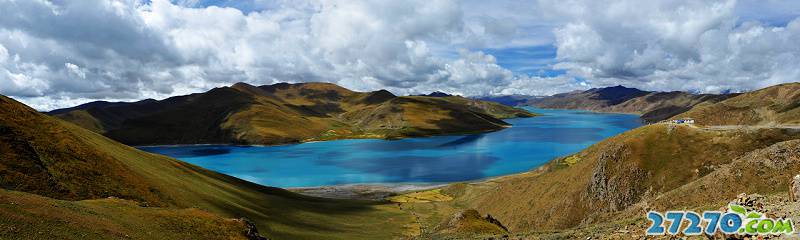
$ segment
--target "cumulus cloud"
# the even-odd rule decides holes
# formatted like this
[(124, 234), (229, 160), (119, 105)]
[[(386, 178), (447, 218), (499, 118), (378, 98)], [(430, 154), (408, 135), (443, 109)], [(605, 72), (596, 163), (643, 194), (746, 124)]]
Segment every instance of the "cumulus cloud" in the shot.
[(654, 90), (683, 90), (703, 92), (741, 91), (754, 89), (785, 82), (799, 81), (798, 63), (800, 59), (800, 28), (800, 19), (774, 26), (756, 21), (740, 22), (735, 12), (737, 2), (733, 0), (713, 1), (623, 1), (605, 2), (576, 0), (564, 2), (560, 1), (543, 0), (539, 2), (543, 10), (566, 23), (554, 30), (556, 40), (558, 68), (567, 70), (569, 74), (586, 78), (594, 85), (606, 86), (620, 84)]
[(263, 11), (244, 12), (239, 9), (213, 6), (198, 7), (199, 1), (178, 1), (156, 0), (145, 2), (126, 0), (62, 1), (26, 1), (0, 0), (0, 33), (9, 36), (0, 40), (5, 50), (4, 59), (11, 55), (18, 57), (13, 64), (5, 64), (2, 93), (23, 98), (42, 110), (70, 102), (63, 99), (96, 99), (127, 100), (162, 97), (200, 91), (241, 81), (257, 84), (318, 81), (334, 82), (349, 88), (366, 91), (384, 88), (399, 94), (414, 94), (437, 90), (443, 90), (472, 95), (490, 95), (498, 85), (507, 85), (514, 80), (514, 74), (498, 65), (493, 56), (471, 49), (509, 41), (516, 32), (516, 25), (494, 18), (471, 15), (465, 18), (460, 2), (448, 0), (380, 1), (276, 1)]
[[(780, 14), (763, 22), (752, 11), (743, 13), (741, 5), (753, 2), (717, 1), (641, 1), (625, 0), (606, 3), (584, 0), (542, 0), (493, 2), (470, 0), (349, 1), (345, 0), (249, 0), (245, 1), (91, 0), (80, 1), (0, 0), (0, 94), (13, 96), (39, 109), (45, 110), (93, 100), (132, 100), (164, 97), (201, 91), (242, 81), (254, 84), (319, 81), (332, 82), (355, 90), (368, 91), (384, 88), (399, 94), (418, 94), (437, 90), (466, 95), (526, 94), (539, 95), (593, 87), (621, 84), (653, 90), (689, 90), (705, 92), (752, 89), (781, 82), (798, 80), (798, 41), (800, 20), (791, 20), (792, 13)], [(537, 61), (567, 74), (554, 77), (536, 77), (508, 70), (492, 54), (506, 49), (540, 47), (556, 46), (556, 59)], [(771, 14), (781, 8), (764, 8)], [(210, 2), (222, 3), (217, 6), (206, 6)]]

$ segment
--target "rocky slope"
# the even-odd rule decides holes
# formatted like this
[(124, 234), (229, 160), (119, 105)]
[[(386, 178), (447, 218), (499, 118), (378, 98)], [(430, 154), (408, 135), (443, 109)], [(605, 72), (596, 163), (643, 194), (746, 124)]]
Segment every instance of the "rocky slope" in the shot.
[(456, 96), (416, 96), (398, 97), (385, 90), (365, 93), (352, 91), (332, 84), (318, 83), (288, 84), (284, 83), (255, 87), (241, 82), (230, 87), (217, 88), (207, 92), (170, 98), (160, 101), (148, 100), (132, 103), (112, 103), (98, 102), (54, 111), (50, 114), (127, 144), (140, 145), (169, 144), (220, 143), (251, 144), (271, 144), (344, 138), (390, 138), (498, 130), (509, 125), (502, 118), (535, 116), (529, 112), (495, 103), (468, 99)]
[(183, 239), (199, 237), (206, 238), (244, 238), (247, 224), (231, 221), (231, 218), (246, 218), (253, 221), (261, 234), (273, 239), (366, 239), (402, 236), (404, 226), (412, 221), (411, 217), (389, 206), (368, 202), (323, 199), (298, 195), (282, 189), (266, 187), (214, 172), (174, 159), (144, 152), (121, 144), (80, 127), (40, 113), (9, 98), (0, 96), (0, 187), (6, 190), (0, 191), (0, 239), (15, 239), (25, 235), (27, 239), (91, 239), (126, 238), (153, 238), (154, 231), (165, 231), (157, 237), (163, 239)]

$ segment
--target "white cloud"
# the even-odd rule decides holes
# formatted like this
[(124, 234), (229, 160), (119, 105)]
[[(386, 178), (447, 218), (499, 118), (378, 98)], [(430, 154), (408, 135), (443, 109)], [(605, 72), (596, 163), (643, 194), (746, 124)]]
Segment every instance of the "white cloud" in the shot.
[(68, 62), (64, 64), (66, 65), (65, 66), (68, 71), (76, 76), (82, 78), (80, 79), (85, 79), (86, 77), (86, 73), (78, 66), (74, 64)]
[(495, 95), (526, 95), (541, 96), (567, 92), (578, 89), (583, 90), (590, 88), (590, 86), (582, 82), (576, 82), (573, 78), (568, 76), (548, 77), (536, 77), (518, 76), (513, 79), (508, 86), (498, 86), (492, 93)]
[[(777, 27), (757, 22), (759, 14), (748, 13), (744, 24), (736, 16), (745, 14), (735, 1), (624, 1), (603, 2), (583, 0), (503, 1), (499, 2), (442, 0), (381, 1), (369, 0), (225, 1), (226, 5), (251, 6), (256, 11), (202, 5), (208, 1), (125, 0), (48, 1), (0, 0), (0, 93), (17, 97), (39, 109), (70, 106), (76, 101), (157, 98), (200, 91), (241, 81), (259, 84), (282, 82), (326, 81), (363, 91), (384, 88), (399, 94), (416, 94), (438, 90), (466, 95), (509, 94), (548, 94), (588, 87), (577, 82), (573, 77), (580, 77), (595, 86), (624, 84), (648, 89), (714, 91), (748, 89), (798, 79), (798, 43), (799, 20)], [(569, 71), (566, 76), (547, 78), (524, 76), (499, 66), (496, 58), (479, 49), (540, 46), (552, 43), (557, 47), (557, 67)], [(765, 8), (764, 12), (773, 13), (777, 8)], [(792, 14), (780, 14), (779, 20)], [(747, 6), (758, 6), (745, 0)]]
[[(12, 37), (0, 41), (21, 57), (21, 62), (33, 66), (41, 66), (37, 74), (14, 66), (5, 68), (21, 76), (35, 77), (43, 87), (40, 91), (26, 91), (24, 96), (29, 99), (37, 97), (44, 99), (35, 101), (39, 109), (68, 102), (55, 99), (84, 99), (131, 100), (141, 98), (157, 98), (200, 91), (241, 81), (257, 84), (289, 82), (325, 81), (364, 91), (385, 88), (399, 94), (415, 94), (439, 90), (471, 95), (491, 94), (498, 85), (507, 85), (514, 77), (510, 71), (499, 66), (493, 56), (463, 49), (473, 46), (490, 46), (510, 41), (517, 32), (517, 25), (512, 22), (475, 14), (465, 18), (461, 2), (450, 0), (379, 1), (304, 1), (274, 2), (268, 10), (244, 13), (236, 8), (197, 7), (197, 1), (181, 1), (177, 5), (165, 0), (154, 0), (145, 5), (133, 0), (62, 2), (1, 0), (0, 29)], [(40, 18), (27, 18), (11, 12), (19, 12)], [(21, 91), (17, 91), (3, 90), (4, 94), (16, 95)], [(51, 99), (57, 104), (41, 104)]]
[(799, 20), (794, 20), (785, 27), (769, 26), (759, 22), (737, 22), (736, 1), (616, 1), (611, 3), (574, 0), (565, 4), (560, 1), (542, 0), (543, 10), (563, 18), (566, 23), (555, 31), (559, 62), (556, 67), (568, 70), (570, 74), (588, 79), (595, 85), (607, 86), (620, 84), (654, 90), (685, 90), (705, 92), (736, 91), (755, 89), (783, 82), (799, 81), (798, 64), (800, 60), (800, 31), (797, 27)]
[(0, 64), (5, 63), (7, 61), (8, 57), (8, 52), (6, 48), (1, 44), (0, 45)]

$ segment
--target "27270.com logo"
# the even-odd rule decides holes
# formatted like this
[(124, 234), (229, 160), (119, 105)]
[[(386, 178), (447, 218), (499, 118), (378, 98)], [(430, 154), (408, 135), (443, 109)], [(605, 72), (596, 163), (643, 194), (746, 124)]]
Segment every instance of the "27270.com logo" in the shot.
[[(730, 204), (727, 212), (715, 211), (706, 211), (701, 215), (692, 211), (668, 211), (664, 214), (659, 212), (651, 211), (647, 213), (647, 217), (651, 224), (646, 233), (648, 235), (676, 235), (680, 234), (689, 235), (699, 235), (703, 233), (709, 235), (713, 235), (718, 232), (726, 234), (769, 235), (794, 234), (794, 225), (792, 219), (777, 219), (767, 218), (765, 214), (754, 211), (749, 212), (742, 206)], [(669, 222), (667, 226), (665, 220)]]

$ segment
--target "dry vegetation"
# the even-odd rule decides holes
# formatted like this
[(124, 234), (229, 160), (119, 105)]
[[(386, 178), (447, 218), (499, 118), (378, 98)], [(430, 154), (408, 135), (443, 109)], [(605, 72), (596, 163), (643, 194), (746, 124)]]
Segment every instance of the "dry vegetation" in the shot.
[(246, 227), (242, 221), (224, 218), (206, 211), (192, 208), (186, 209), (178, 209), (151, 207), (142, 207), (138, 202), (116, 198), (76, 201), (57, 200), (27, 193), (0, 190), (0, 238), (5, 239), (247, 239), (243, 233)]

